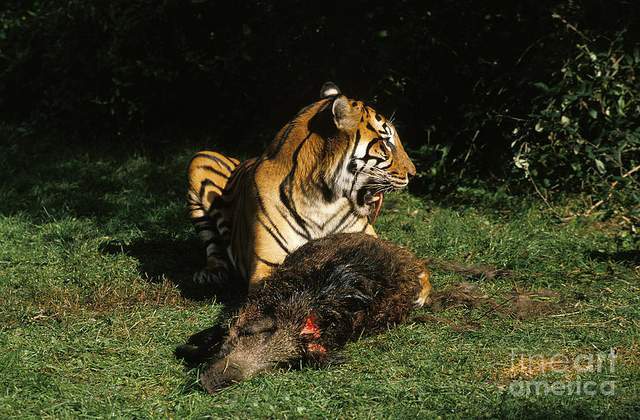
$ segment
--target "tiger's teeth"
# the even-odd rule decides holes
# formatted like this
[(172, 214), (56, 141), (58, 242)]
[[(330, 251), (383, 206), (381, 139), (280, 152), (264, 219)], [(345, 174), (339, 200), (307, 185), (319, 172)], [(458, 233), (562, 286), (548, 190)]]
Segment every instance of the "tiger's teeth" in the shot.
[(380, 200), (380, 196), (378, 195), (375, 196), (370, 199), (371, 202), (375, 202), (379, 200)]

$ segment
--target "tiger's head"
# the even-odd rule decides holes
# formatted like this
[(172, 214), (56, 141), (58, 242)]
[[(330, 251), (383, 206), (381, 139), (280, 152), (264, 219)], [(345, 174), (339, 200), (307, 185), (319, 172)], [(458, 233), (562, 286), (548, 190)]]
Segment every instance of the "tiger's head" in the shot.
[(357, 214), (376, 217), (380, 209), (384, 193), (404, 188), (409, 183), (409, 176), (416, 175), (416, 168), (405, 151), (393, 123), (361, 101), (350, 99), (340, 93), (339, 89), (333, 83), (326, 83), (321, 91), (321, 97), (331, 101), (331, 112), (337, 133), (335, 141), (341, 143), (342, 157), (334, 164), (333, 182), (334, 188), (343, 196), (349, 198)]

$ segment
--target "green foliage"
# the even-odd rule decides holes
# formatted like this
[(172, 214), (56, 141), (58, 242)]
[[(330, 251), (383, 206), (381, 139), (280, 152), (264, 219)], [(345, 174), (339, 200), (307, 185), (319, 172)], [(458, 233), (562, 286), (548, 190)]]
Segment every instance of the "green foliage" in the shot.
[(535, 83), (541, 93), (533, 99), (530, 120), (527, 125), (514, 129), (515, 139), (513, 145), (515, 166), (546, 190), (580, 191), (590, 194), (594, 202), (599, 200), (610, 201), (614, 208), (619, 205), (632, 212), (631, 216), (640, 221), (638, 210), (640, 206), (640, 74), (640, 45), (636, 43), (625, 43), (624, 32), (619, 32), (613, 40), (601, 39), (585, 39), (575, 46), (574, 53), (548, 81)]
[(610, 180), (614, 175), (622, 176), (640, 163), (640, 76), (640, 49), (625, 51), (622, 45), (622, 34), (617, 38), (606, 50), (599, 50), (587, 44), (576, 45), (577, 54), (566, 62), (549, 86), (542, 82), (535, 84), (544, 92), (535, 99), (532, 117), (536, 122), (532, 132), (539, 133), (532, 138), (520, 138), (514, 145), (522, 157), (532, 162), (529, 172), (533, 176), (543, 180), (546, 187), (555, 182), (584, 189), (601, 186), (603, 180)]

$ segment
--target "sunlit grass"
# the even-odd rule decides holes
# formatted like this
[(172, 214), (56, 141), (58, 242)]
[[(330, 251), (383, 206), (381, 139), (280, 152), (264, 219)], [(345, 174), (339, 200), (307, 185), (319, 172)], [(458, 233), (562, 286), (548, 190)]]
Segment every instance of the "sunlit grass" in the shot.
[[(260, 376), (210, 397), (196, 385), (197, 371), (184, 368), (171, 352), (191, 334), (215, 322), (221, 308), (213, 299), (197, 299), (185, 286), (192, 272), (203, 264), (203, 254), (187, 220), (184, 202), (184, 168), (194, 148), (179, 146), (165, 153), (106, 151), (85, 147), (11, 142), (0, 147), (4, 162), (0, 164), (0, 343), (0, 417), (199, 417), (209, 415), (224, 417), (301, 417), (508, 416), (636, 416), (640, 414), (640, 285), (637, 253), (616, 247), (615, 227), (581, 219), (561, 224), (536, 201), (482, 191), (460, 194), (461, 199), (433, 200), (404, 193), (389, 197), (377, 226), (381, 236), (407, 246), (420, 255), (473, 263), (490, 264), (513, 271), (512, 277), (476, 281), (482, 293), (499, 300), (516, 290), (550, 289), (558, 294), (551, 314), (524, 320), (484, 309), (450, 308), (436, 315), (443, 322), (409, 324), (347, 346), (345, 362), (322, 370), (307, 369), (276, 372)], [(572, 358), (618, 349), (615, 372), (540, 371), (533, 380), (616, 382), (615, 395), (514, 395), (508, 386), (517, 379), (532, 379), (528, 374), (513, 373), (512, 353), (551, 358), (557, 353)], [(435, 271), (433, 285), (438, 290), (464, 280), (454, 274)], [(472, 320), (478, 327), (460, 332), (453, 326)]]

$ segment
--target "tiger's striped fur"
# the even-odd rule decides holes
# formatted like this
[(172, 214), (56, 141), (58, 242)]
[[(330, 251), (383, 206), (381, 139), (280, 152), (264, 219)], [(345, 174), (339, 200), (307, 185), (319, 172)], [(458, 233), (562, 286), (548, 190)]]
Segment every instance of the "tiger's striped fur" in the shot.
[(368, 217), (381, 205), (382, 193), (405, 187), (409, 176), (415, 174), (415, 167), (405, 152), (392, 123), (361, 102), (343, 97), (335, 85), (328, 83), (323, 88), (320, 100), (302, 109), (276, 136), (274, 140), (261, 156), (241, 162), (216, 152), (205, 151), (195, 154), (188, 168), (189, 188), (188, 199), (191, 218), (207, 250), (207, 267), (195, 275), (196, 281), (217, 283), (219, 287), (226, 287), (231, 276), (243, 279), (253, 288), (290, 253), (308, 241), (339, 232), (363, 232), (376, 235)]

